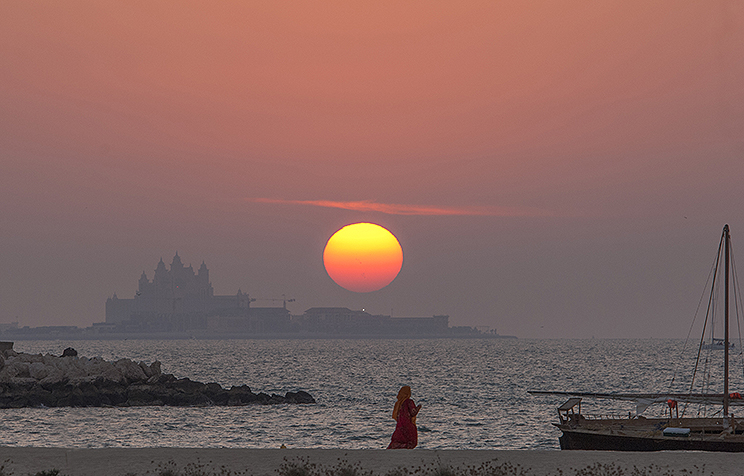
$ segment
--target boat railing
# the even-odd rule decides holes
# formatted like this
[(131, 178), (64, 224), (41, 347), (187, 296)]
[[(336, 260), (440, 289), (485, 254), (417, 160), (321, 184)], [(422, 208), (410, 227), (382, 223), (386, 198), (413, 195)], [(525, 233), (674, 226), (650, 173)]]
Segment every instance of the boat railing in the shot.
[(609, 414), (592, 413), (588, 414), (580, 414), (581, 417), (587, 420), (610, 420), (629, 419), (633, 419), (634, 415), (630, 412), (627, 414), (621, 414), (617, 413)]
[(557, 410), (562, 423), (566, 423), (570, 421), (587, 420), (607, 420), (630, 419), (634, 418), (632, 413), (630, 411), (627, 415), (619, 414), (595, 413), (584, 414), (581, 410), (581, 403), (582, 399), (579, 397), (573, 397), (568, 399), (565, 403), (559, 406)]

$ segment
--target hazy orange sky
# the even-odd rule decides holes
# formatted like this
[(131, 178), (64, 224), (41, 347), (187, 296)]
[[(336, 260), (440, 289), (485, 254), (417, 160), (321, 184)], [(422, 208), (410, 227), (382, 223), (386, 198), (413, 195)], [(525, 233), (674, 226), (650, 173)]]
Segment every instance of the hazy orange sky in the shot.
[[(153, 2), (33, 1), (0, 2), (0, 322), (20, 321), (20, 325), (86, 325), (103, 321), (107, 296), (132, 297), (143, 269), (150, 277), (161, 256), (168, 264), (177, 250), (186, 264), (208, 264), (216, 294), (233, 294), (239, 288), (257, 298), (293, 297), (293, 314), (315, 306), (343, 306), (399, 316), (450, 315), (451, 325), (483, 325), (523, 337), (657, 337), (686, 335), (724, 224), (731, 224), (734, 248), (744, 246), (744, 187), (744, 3), (735, 1), (398, 2), (294, 1)], [(381, 224), (400, 238), (405, 260), (399, 278), (381, 291), (359, 295), (340, 288), (326, 275), (321, 258), (326, 240), (343, 225), (363, 221)]]

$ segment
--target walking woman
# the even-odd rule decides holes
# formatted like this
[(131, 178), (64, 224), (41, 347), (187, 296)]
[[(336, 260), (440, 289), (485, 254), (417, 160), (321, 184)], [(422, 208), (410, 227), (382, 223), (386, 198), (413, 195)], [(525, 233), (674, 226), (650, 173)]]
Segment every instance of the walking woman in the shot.
[(403, 386), (398, 393), (397, 400), (393, 410), (393, 419), (396, 420), (396, 427), (391, 439), (388, 449), (414, 449), (417, 445), (418, 439), (416, 423), (416, 416), (421, 409), (421, 405), (416, 406), (411, 398), (411, 390), (410, 386)]

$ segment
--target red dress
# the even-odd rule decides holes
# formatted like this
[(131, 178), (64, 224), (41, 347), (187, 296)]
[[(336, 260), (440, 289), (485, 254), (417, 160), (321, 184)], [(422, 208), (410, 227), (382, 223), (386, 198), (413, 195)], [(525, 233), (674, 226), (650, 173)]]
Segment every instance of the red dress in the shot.
[(388, 449), (414, 449), (417, 445), (417, 429), (412, 419), (418, 412), (414, 402), (409, 398), (404, 401), (401, 405), (399, 411), (395, 430), (392, 436)]

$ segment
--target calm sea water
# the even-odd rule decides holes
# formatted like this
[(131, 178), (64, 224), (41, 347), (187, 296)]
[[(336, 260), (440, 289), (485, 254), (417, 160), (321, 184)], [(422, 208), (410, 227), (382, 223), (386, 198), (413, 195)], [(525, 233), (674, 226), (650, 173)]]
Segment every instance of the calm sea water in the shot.
[[(674, 387), (681, 392), (687, 388), (697, 348), (690, 344), (683, 355), (683, 340), (539, 340), (435, 339), (431, 340), (238, 340), (18, 341), (14, 347), (19, 352), (60, 354), (65, 347), (74, 346), (81, 356), (151, 361), (160, 360), (164, 372), (225, 386), (248, 384), (254, 392), (281, 393), (305, 389), (317, 399), (317, 405), (288, 405), (192, 408), (147, 407), (133, 408), (41, 408), (0, 410), (0, 444), (13, 446), (80, 447), (218, 447), (273, 448), (280, 447), (365, 449), (386, 447), (395, 426), (390, 414), (400, 385), (407, 384), (413, 388), (413, 399), (424, 406), (418, 418), (420, 448), (434, 449), (558, 449), (559, 431), (550, 424), (557, 419), (556, 407), (564, 401), (563, 397), (529, 395), (527, 390), (561, 390), (609, 392), (642, 392), (667, 391), (676, 372)], [(626, 414), (630, 407), (607, 402), (584, 403), (584, 412)], [(740, 371), (733, 373), (732, 391), (744, 390)], [(715, 362), (707, 365), (719, 373), (722, 351), (712, 351)]]

